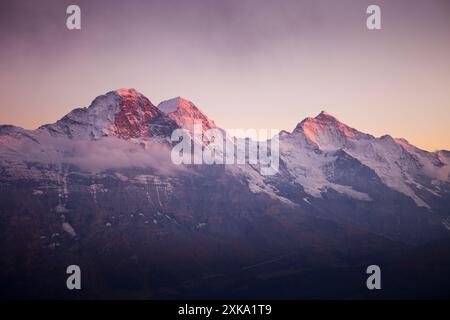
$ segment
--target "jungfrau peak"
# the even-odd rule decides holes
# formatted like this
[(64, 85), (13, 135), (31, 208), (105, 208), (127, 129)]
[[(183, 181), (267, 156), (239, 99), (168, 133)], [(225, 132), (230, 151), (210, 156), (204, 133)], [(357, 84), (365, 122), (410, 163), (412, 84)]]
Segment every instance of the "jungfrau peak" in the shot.
[(368, 136), (342, 123), (336, 118), (325, 111), (323, 111), (314, 118), (307, 118), (298, 124), (293, 133), (303, 133), (306, 139), (311, 143), (321, 149), (338, 149), (344, 147), (347, 143), (349, 139), (354, 139), (363, 138)]
[[(441, 198), (439, 186), (441, 182), (447, 183), (449, 179), (450, 168), (439, 159), (446, 159), (437, 153), (421, 150), (408, 143), (405, 139), (395, 139), (388, 135), (377, 138), (371, 135), (363, 133), (344, 124), (331, 115), (323, 111), (314, 118), (307, 118), (297, 125), (292, 134), (282, 138), (282, 148), (289, 151), (283, 154), (289, 159), (287, 167), (291, 169), (291, 173), (315, 196), (321, 196), (319, 190), (326, 188), (340, 189), (352, 197), (353, 191), (348, 192), (340, 186), (330, 185), (329, 180), (324, 172), (329, 172), (330, 161), (329, 157), (343, 152), (348, 156), (354, 158), (361, 164), (374, 171), (384, 184), (394, 190), (402, 193), (412, 199), (418, 206), (431, 209), (430, 198)], [(317, 158), (317, 151), (307, 156), (311, 147), (324, 155), (311, 162), (313, 158)], [(301, 151), (289, 146), (294, 144), (300, 145)], [(298, 153), (295, 158), (291, 160), (293, 152)]]

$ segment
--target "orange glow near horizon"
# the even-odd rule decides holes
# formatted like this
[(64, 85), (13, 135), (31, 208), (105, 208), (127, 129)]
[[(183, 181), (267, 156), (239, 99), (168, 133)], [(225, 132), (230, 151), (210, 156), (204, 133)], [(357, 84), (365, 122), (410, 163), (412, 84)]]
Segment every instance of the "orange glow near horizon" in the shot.
[(76, 107), (88, 106), (95, 97), (117, 88), (136, 88), (155, 104), (182, 95), (193, 102), (221, 128), (243, 128), (293, 130), (298, 123), (307, 117), (315, 117), (323, 109), (350, 127), (377, 136), (388, 134), (397, 138), (404, 138), (417, 147), (431, 151), (450, 148), (450, 2), (446, 0), (417, 0), (379, 1), (382, 9), (383, 30), (368, 31), (365, 24), (366, 10), (370, 0), (347, 0), (342, 3), (327, 0), (307, 1), (288, 1), (282, 4), (278, 1), (220, 1), (214, 2), (199, 0), (171, 2), (162, 1), (124, 3), (117, 0), (108, 0), (108, 11), (102, 1), (79, 1), (83, 16), (82, 31), (67, 31), (64, 24), (65, 4), (61, 2), (33, 2), (18, 0), (8, 13), (1, 11), (0, 24), (0, 124), (11, 124), (30, 129), (56, 121)]

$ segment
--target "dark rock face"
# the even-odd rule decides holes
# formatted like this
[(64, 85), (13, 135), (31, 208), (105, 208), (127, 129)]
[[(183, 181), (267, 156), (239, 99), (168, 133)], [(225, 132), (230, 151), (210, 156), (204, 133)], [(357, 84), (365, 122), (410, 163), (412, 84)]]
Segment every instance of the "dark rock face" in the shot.
[[(108, 172), (91, 177), (67, 167), (68, 196), (61, 202), (58, 185), (45, 185), (46, 193), (32, 196), (34, 189), (42, 190), (38, 184), (25, 181), (0, 184), (1, 242), (1, 272), (2, 296), (18, 298), (224, 298), (300, 298), (361, 297), (369, 294), (363, 286), (365, 274), (361, 266), (379, 263), (401, 272), (401, 263), (416, 251), (416, 247), (389, 240), (351, 222), (351, 218), (337, 219), (324, 215), (324, 206), (293, 208), (274, 201), (266, 196), (249, 193), (244, 181), (235, 181), (220, 167), (208, 167), (202, 175), (167, 178), (161, 178), (146, 170), (125, 170), (117, 178), (117, 172)], [(79, 265), (83, 271), (83, 291), (78, 293), (65, 289), (65, 268), (72, 264)], [(346, 205), (337, 206), (340, 198), (329, 197), (335, 215), (345, 213)], [(403, 285), (429, 268), (428, 264), (411, 271), (405, 267), (411, 273)], [(69, 234), (62, 226), (62, 221), (69, 223), (77, 235)], [(435, 278), (433, 283), (437, 289), (443, 290), (439, 281)], [(392, 297), (402, 297), (400, 290), (391, 292)], [(435, 250), (445, 253), (448, 247)], [(324, 283), (323, 277), (328, 277), (331, 282)]]
[(118, 137), (124, 139), (146, 137), (160, 136), (169, 137), (174, 129), (177, 128), (176, 124), (167, 117), (144, 96), (133, 89), (131, 90), (123, 90), (119, 91), (119, 94), (122, 99), (120, 103), (119, 112), (115, 115), (114, 124), (114, 134)]
[[(226, 277), (244, 268), (286, 255), (300, 255), (304, 266), (325, 265), (332, 259), (339, 264), (347, 265), (346, 256), (355, 251), (367, 258), (383, 248), (388, 248), (388, 241), (373, 235), (364, 234), (347, 227), (311, 216), (302, 210), (285, 207), (266, 197), (252, 195), (243, 183), (230, 180), (221, 168), (208, 168), (208, 180), (203, 176), (161, 179), (146, 172), (131, 171), (123, 172), (122, 181), (112, 172), (95, 177), (84, 176), (75, 171), (67, 174), (68, 196), (61, 204), (57, 186), (48, 186), (44, 194), (30, 196), (39, 185), (23, 182), (1, 184), (1, 243), (3, 255), (1, 268), (3, 295), (38, 297), (71, 297), (65, 290), (65, 268), (71, 264), (79, 264), (86, 273), (83, 295), (91, 297), (181, 297), (183, 290), (193, 293), (186, 281), (200, 281), (204, 276), (219, 275)], [(76, 236), (64, 231), (61, 223), (62, 219), (71, 225)], [(338, 242), (354, 238), (359, 240), (344, 248), (339, 248)]]

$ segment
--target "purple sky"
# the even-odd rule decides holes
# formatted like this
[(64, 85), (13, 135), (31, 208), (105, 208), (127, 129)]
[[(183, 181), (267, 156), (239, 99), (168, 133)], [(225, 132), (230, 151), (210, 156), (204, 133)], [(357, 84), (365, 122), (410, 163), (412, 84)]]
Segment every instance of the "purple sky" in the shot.
[[(343, 0), (196, 0), (120, 1), (116, 0), (62, 1), (1, 0), (0, 5), (0, 122), (33, 128), (45, 123), (53, 122), (75, 107), (88, 105), (96, 96), (120, 87), (133, 87), (145, 94), (154, 104), (176, 96), (182, 96), (193, 101), (223, 128), (274, 128), (292, 130), (299, 121), (308, 116), (314, 116), (324, 109), (357, 129), (377, 135), (388, 133), (396, 137), (404, 137), (414, 144), (427, 149), (450, 149), (450, 0), (393, 0), (387, 1)], [(82, 11), (82, 31), (68, 31), (65, 26), (65, 9), (70, 4), (78, 4)], [(382, 10), (382, 31), (366, 30), (366, 9), (369, 4), (379, 4)]]

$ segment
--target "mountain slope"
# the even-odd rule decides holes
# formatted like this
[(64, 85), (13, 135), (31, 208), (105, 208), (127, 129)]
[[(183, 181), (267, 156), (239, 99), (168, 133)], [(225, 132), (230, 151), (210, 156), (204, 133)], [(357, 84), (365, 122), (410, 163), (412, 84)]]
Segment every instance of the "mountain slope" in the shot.
[[(144, 96), (133, 89), (119, 89), (96, 98), (89, 107), (76, 109), (55, 123), (31, 130), (5, 125), (0, 127), (0, 249), (4, 253), (0, 261), (0, 285), (3, 295), (12, 292), (35, 296), (67, 297), (67, 292), (54, 284), (61, 282), (64, 266), (79, 263), (91, 279), (84, 296), (121, 297), (131, 292), (136, 297), (182, 297), (184, 292), (196, 295), (196, 284), (204, 285), (210, 277), (223, 279), (223, 287), (214, 288), (221, 297), (225, 288), (241, 291), (241, 279), (257, 284), (264, 278), (294, 277), (322, 268), (354, 270), (374, 261), (386, 261), (431, 240), (448, 241), (450, 233), (450, 196), (449, 173), (450, 155), (449, 151), (425, 152), (402, 140), (386, 136), (378, 138), (349, 127), (325, 112), (300, 122), (292, 133), (282, 132), (279, 139), (280, 163), (278, 174), (262, 176), (257, 165), (172, 165), (170, 134), (177, 128), (193, 129), (192, 122), (201, 121), (203, 131), (218, 127), (190, 101), (178, 98), (161, 103), (156, 107)], [(349, 291), (359, 292), (357, 286)]]

